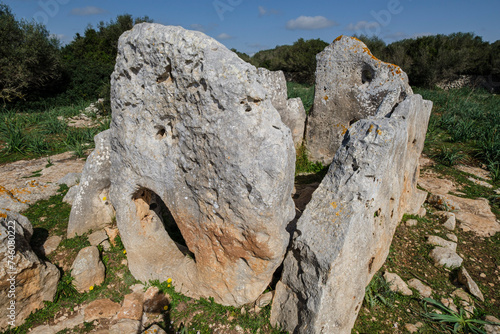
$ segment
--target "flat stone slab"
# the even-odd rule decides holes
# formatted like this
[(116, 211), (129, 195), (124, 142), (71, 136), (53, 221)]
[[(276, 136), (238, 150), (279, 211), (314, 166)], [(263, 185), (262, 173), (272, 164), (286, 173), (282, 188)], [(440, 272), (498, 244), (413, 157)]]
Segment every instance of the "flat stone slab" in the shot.
[(450, 249), (451, 251), (456, 252), (457, 244), (456, 242), (449, 241), (437, 236), (428, 236), (427, 241), (427, 243), (432, 245), (439, 246)]
[(436, 266), (446, 267), (451, 269), (460, 267), (463, 261), (463, 259), (455, 252), (448, 248), (437, 246), (431, 251), (429, 255), (435, 262)]
[(0, 211), (4, 211), (9, 208), (12, 211), (20, 211), (25, 209), (30, 205), (42, 199), (47, 199), (56, 194), (59, 188), (58, 181), (69, 173), (76, 173), (81, 172), (85, 163), (84, 159), (76, 159), (70, 151), (64, 153), (50, 156), (50, 160), (53, 165), (47, 167), (49, 158), (45, 157), (31, 160), (22, 160), (2, 165), (0, 169)]

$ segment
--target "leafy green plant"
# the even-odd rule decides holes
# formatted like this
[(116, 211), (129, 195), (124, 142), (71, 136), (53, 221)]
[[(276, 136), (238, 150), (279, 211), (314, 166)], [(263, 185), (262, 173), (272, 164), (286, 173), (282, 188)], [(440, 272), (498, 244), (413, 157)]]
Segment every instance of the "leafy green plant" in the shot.
[(489, 161), (488, 168), (489, 172), (490, 170), (490, 175), (493, 181), (496, 182), (500, 180), (500, 162), (498, 161)]
[(393, 304), (395, 297), (395, 293), (391, 290), (389, 285), (381, 275), (380, 273), (376, 273), (373, 278), (369, 285), (365, 289), (365, 297), (364, 299), (367, 306), (371, 308), (379, 304), (382, 304), (386, 306), (391, 308)]
[(12, 153), (16, 152), (24, 154), (26, 146), (27, 139), (25, 134), (25, 130), (21, 123), (18, 120), (5, 118), (5, 123), (0, 129), (0, 135), (5, 142), (5, 147), (3, 151), (6, 153)]
[(304, 173), (315, 173), (326, 172), (327, 167), (323, 166), (321, 162), (316, 162), (314, 163), (309, 161), (307, 154), (307, 150), (305, 145), (301, 145), (297, 151), (296, 165), (296, 169), (295, 174)]
[[(486, 324), (491, 324), (491, 322), (486, 321), (474, 318), (475, 314), (467, 311), (461, 308), (456, 312), (447, 307), (438, 301), (431, 298), (423, 298), (425, 312), (422, 316), (434, 322), (438, 322), (445, 326), (446, 328), (454, 333), (463, 333), (486, 334), (486, 332), (480, 326)], [(439, 309), (443, 313), (431, 312), (428, 309), (428, 303)]]
[(54, 165), (51, 160), (50, 156), (48, 157), (47, 158), (47, 165), (46, 163), (45, 168), (48, 168)]

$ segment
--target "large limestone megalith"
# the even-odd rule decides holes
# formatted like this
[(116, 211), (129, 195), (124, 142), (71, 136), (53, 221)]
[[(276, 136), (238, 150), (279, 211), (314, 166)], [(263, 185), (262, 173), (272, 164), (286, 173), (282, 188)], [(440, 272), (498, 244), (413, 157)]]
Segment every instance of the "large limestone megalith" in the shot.
[(295, 154), (291, 133), (282, 121), (271, 100), (271, 95), (262, 84), (256, 68), (240, 59), (221, 44), (201, 33), (157, 24), (140, 24), (120, 37), (117, 61), (112, 77), (111, 174), (110, 198), (115, 208), (118, 227), (127, 252), (129, 267), (134, 276), (143, 281), (172, 278), (176, 288), (192, 297), (213, 296), (217, 302), (228, 305), (240, 305), (255, 300), (268, 285), (275, 270), (282, 261), (289, 239), (285, 227), (295, 214), (291, 194), (293, 186)]
[[(419, 172), (418, 159), (423, 148), (432, 102), (423, 100), (421, 96), (410, 94), (392, 110), (393, 102), (386, 107), (379, 107), (347, 128), (327, 174), (318, 188), (297, 223), (291, 246), (285, 259), (282, 277), (277, 285), (271, 313), (271, 323), (287, 330), (291, 333), (350, 333), (362, 303), (366, 286), (385, 260), (397, 225), (404, 213), (414, 211), (415, 198), (420, 196), (416, 186)], [(394, 91), (382, 85), (377, 89), (387, 93), (389, 97), (382, 95), (377, 97), (382, 101), (396, 101), (391, 97)], [(345, 72), (354, 71), (347, 60), (344, 68), (336, 69)], [(353, 50), (346, 50), (346, 55), (337, 55), (347, 59)], [(338, 96), (328, 96), (334, 100), (338, 100)]]
[(317, 62), (314, 105), (307, 121), (306, 140), (310, 161), (318, 161), (326, 165), (330, 164), (349, 126), (359, 120), (375, 114), (389, 114), (397, 104), (401, 102), (406, 96), (413, 93), (408, 83), (408, 77), (398, 66), (383, 62), (374, 57), (364, 43), (355, 38), (344, 36), (340, 36), (316, 56)]

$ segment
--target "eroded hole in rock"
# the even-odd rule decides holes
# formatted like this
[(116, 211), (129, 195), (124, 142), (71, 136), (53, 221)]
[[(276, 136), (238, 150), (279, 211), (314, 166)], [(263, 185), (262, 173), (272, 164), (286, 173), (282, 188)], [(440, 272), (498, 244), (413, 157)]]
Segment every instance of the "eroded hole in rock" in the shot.
[(172, 83), (173, 78), (172, 75), (171, 71), (172, 71), (171, 65), (168, 65), (166, 68), (164, 73), (160, 75), (157, 79), (157, 83), (163, 83), (167, 84)]
[(371, 273), (373, 268), (373, 264), (375, 259), (375, 257), (372, 257), (369, 262), (368, 265), (368, 269), (369, 273)]
[(181, 232), (169, 209), (160, 197), (156, 193), (149, 189), (141, 187), (140, 189), (135, 192), (132, 198), (135, 204), (137, 217), (141, 220), (141, 225), (153, 224), (157, 221), (162, 222), (161, 223), (171, 239), (173, 240), (179, 250), (185, 255), (194, 259), (194, 254), (189, 250)]
[(156, 136), (155, 134), (155, 139), (160, 140), (166, 137), (166, 131), (165, 127), (161, 126), (155, 126), (155, 128), (157, 131)]
[(359, 120), (355, 118), (349, 121), (349, 127), (353, 125), (354, 123), (358, 121)]
[(361, 74), (361, 78), (362, 84), (369, 83), (373, 80), (374, 74), (373, 68), (372, 70), (371, 67), (367, 66), (363, 68)]

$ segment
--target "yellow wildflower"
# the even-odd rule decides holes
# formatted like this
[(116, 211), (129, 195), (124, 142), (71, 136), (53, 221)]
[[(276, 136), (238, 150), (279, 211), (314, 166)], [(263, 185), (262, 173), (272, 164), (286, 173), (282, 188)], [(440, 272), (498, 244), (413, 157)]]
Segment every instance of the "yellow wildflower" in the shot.
[(95, 288), (92, 286), (90, 286), (89, 289), (91, 291)]
[(165, 311), (168, 310), (168, 305), (165, 305), (163, 308)]
[(172, 279), (170, 278), (168, 278), (167, 281), (167, 283), (172, 283)]

